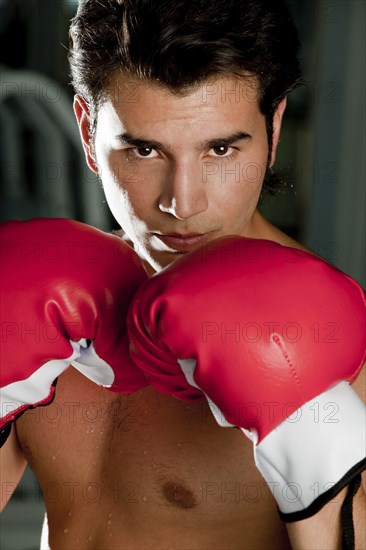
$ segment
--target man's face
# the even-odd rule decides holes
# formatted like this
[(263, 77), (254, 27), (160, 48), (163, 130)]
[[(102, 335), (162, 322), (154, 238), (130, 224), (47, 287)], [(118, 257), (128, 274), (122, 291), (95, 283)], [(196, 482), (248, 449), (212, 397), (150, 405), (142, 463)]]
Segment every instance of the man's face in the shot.
[[(101, 178), (108, 204), (115, 218), (133, 243), (136, 250), (156, 269), (160, 269), (184, 254), (212, 239), (231, 234), (255, 237), (255, 212), (268, 162), (268, 143), (265, 120), (259, 109), (256, 89), (253, 85), (233, 78), (224, 78), (202, 84), (186, 96), (176, 95), (167, 88), (147, 81), (134, 80), (121, 74), (112, 81), (108, 98), (98, 111), (94, 148), (90, 145), (88, 112), (81, 99), (76, 98), (75, 108), (89, 165)], [(270, 166), (274, 162), (284, 104), (275, 113), (273, 148)]]

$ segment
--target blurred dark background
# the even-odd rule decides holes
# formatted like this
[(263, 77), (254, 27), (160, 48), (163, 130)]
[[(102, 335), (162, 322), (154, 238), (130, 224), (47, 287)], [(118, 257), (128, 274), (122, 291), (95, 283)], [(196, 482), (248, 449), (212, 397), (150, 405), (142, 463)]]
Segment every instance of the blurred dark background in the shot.
[[(304, 84), (289, 100), (276, 166), (287, 173), (287, 188), (279, 196), (265, 200), (261, 208), (266, 217), (278, 226), (351, 275), (366, 286), (365, 212), (366, 208), (365, 162), (365, 38), (366, 0), (288, 0), (302, 43), (301, 56)], [(106, 205), (98, 180), (86, 167), (72, 110), (72, 97), (67, 60), (67, 34), (69, 22), (76, 10), (77, 0), (0, 0), (0, 59), (1, 81), (0, 112), (0, 218), (67, 217), (78, 219), (105, 230), (117, 227)], [(42, 499), (31, 472), (27, 470), (21, 486), (0, 518), (0, 546), (6, 550), (28, 550), (38, 547), (43, 513)]]

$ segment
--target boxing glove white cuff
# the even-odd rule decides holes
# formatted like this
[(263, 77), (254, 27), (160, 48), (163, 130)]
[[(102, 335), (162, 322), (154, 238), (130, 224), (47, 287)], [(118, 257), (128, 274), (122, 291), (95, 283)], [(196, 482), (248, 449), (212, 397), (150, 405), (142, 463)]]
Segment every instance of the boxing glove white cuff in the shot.
[[(87, 342), (84, 338), (77, 343), (79, 347), (79, 353), (76, 358), (70, 364), (86, 377), (92, 381), (104, 387), (111, 387), (115, 379), (115, 375), (111, 366), (97, 354), (93, 342)], [(75, 343), (70, 341), (71, 345), (75, 346)]]
[[(194, 377), (194, 373), (197, 363), (195, 359), (190, 358), (188, 359), (178, 359), (177, 361), (180, 366), (185, 377), (188, 383), (193, 387), (199, 389), (206, 398), (211, 411), (217, 423), (222, 427), (235, 427), (234, 425), (227, 421), (224, 415), (221, 411), (204, 391), (199, 387), (195, 381)], [(246, 430), (243, 430), (250, 439), (251, 435), (246, 432)]]
[(366, 466), (366, 410), (365, 405), (347, 382), (342, 382), (308, 402), (285, 420), (259, 443), (254, 447), (255, 463), (267, 482), (278, 504), (282, 518), (286, 521), (295, 521), (309, 517), (317, 512), (323, 505), (348, 484), (353, 475), (363, 470)]
[(80, 344), (71, 342), (73, 352), (68, 358), (49, 361), (41, 366), (27, 378), (9, 384), (0, 389), (0, 428), (20, 415), (29, 405), (36, 405), (44, 401), (49, 402), (53, 400), (53, 389), (52, 384), (57, 377), (76, 359), (80, 356)]
[(71, 365), (92, 381), (107, 387), (112, 385), (115, 377), (112, 368), (102, 359), (97, 355), (92, 342), (88, 345), (86, 339), (82, 339), (78, 342), (69, 341), (73, 351), (70, 356), (64, 359), (52, 360), (44, 364), (34, 372), (28, 378), (11, 383), (0, 389), (0, 428), (12, 421), (31, 405), (47, 404), (52, 401), (54, 392), (53, 382), (57, 377)]

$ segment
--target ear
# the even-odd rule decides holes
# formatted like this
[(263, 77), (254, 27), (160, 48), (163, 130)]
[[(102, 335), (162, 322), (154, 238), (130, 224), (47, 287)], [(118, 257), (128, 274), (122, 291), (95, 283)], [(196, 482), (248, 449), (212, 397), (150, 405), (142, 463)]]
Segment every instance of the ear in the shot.
[(283, 115), (285, 111), (287, 103), (287, 98), (284, 98), (280, 103), (277, 108), (274, 114), (273, 119), (272, 149), (270, 165), (271, 169), (275, 162), (277, 148), (279, 141), (282, 123)]
[(93, 154), (93, 150), (91, 145), (90, 136), (90, 120), (89, 109), (84, 99), (80, 95), (75, 95), (74, 100), (73, 106), (79, 129), (82, 143), (86, 158), (86, 161), (89, 167), (93, 172), (98, 173), (98, 168), (95, 160)]

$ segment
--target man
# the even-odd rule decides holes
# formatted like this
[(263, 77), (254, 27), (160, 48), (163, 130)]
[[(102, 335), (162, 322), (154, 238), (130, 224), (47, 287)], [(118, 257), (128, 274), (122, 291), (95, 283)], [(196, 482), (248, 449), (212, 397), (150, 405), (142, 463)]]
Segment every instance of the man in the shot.
[[(296, 33), (282, 2), (259, 1), (167, 2), (92, 0), (82, 3), (71, 28), (70, 62), (76, 94), (74, 107), (89, 167), (100, 175), (109, 206), (131, 244), (151, 274), (206, 243), (230, 234), (274, 241), (304, 251), (303, 247), (266, 221), (256, 208), (263, 186), (270, 190), (275, 181), (271, 173), (275, 160), (287, 95), (299, 82)], [(339, 509), (345, 495), (344, 490), (317, 515), (288, 529), (279, 519), (275, 501), (253, 462), (252, 444), (237, 430), (218, 427), (205, 400), (188, 404), (157, 393), (150, 386), (128, 396), (107, 392), (71, 368), (59, 376), (54, 404), (22, 414), (1, 452), (8, 483), (17, 484), (27, 461), (39, 479), (46, 502), (51, 548), (113, 548), (260, 549), (291, 548), (304, 548), (339, 547)], [(357, 548), (363, 548), (362, 513), (364, 493), (361, 488), (353, 501)], [(364, 372), (352, 386), (365, 401)]]

